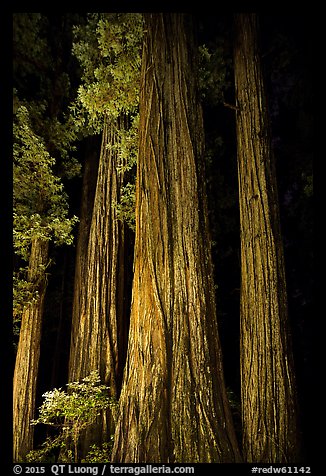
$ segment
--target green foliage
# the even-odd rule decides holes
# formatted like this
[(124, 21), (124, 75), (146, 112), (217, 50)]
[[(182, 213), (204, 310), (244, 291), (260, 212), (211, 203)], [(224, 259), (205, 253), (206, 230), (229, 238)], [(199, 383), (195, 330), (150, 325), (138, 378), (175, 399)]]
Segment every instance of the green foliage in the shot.
[(201, 93), (202, 99), (214, 104), (224, 103), (224, 93), (231, 86), (230, 74), (231, 62), (229, 58), (227, 58), (222, 40), (217, 38), (213, 46), (201, 45), (199, 48), (199, 88)]
[(128, 183), (125, 187), (122, 187), (120, 199), (120, 202), (113, 204), (116, 210), (117, 218), (122, 221), (125, 221), (129, 227), (133, 230), (135, 230), (135, 191), (136, 187), (135, 184)]
[(138, 138), (139, 118), (139, 114), (140, 113), (129, 115), (129, 127), (119, 129), (117, 132), (119, 138), (117, 142), (117, 146), (118, 160), (119, 164), (117, 168), (118, 172), (121, 173), (129, 172), (135, 167), (137, 162), (138, 148)]
[(110, 461), (110, 459), (113, 447), (114, 440), (114, 436), (112, 435), (109, 442), (107, 442), (103, 443), (100, 447), (96, 445), (92, 445), (89, 450), (85, 458), (81, 460), (81, 463), (105, 463)]
[(42, 95), (44, 87), (46, 86), (48, 79), (48, 73), (51, 69), (51, 58), (48, 53), (47, 46), (46, 32), (48, 25), (46, 18), (40, 13), (13, 13), (13, 52), (14, 56), (13, 69), (14, 80), (17, 88), (30, 99), (28, 90), (32, 90), (32, 86), (38, 85), (38, 94)]
[[(34, 238), (41, 238), (45, 240), (53, 240), (56, 245), (71, 244), (73, 240), (72, 230), (78, 220), (76, 216), (68, 219), (68, 198), (63, 189), (62, 181), (54, 172), (56, 161), (49, 153), (42, 138), (34, 132), (29, 109), (26, 105), (16, 103), (13, 130), (14, 143), (13, 148), (13, 185), (14, 189), (13, 206), (13, 242), (15, 254), (28, 263), (31, 243)], [(37, 301), (37, 293), (27, 279), (27, 268), (22, 267), (14, 271), (14, 333), (18, 333), (20, 318), (24, 305)], [(40, 273), (45, 271), (40, 269)]]
[(67, 450), (65, 447), (65, 443), (63, 440), (62, 435), (57, 436), (59, 437), (54, 438), (48, 437), (41, 446), (41, 447), (35, 450), (31, 450), (26, 456), (26, 463), (53, 463), (57, 461), (57, 455), (60, 450), (65, 451), (65, 462), (73, 462), (73, 454), (72, 450)]
[(41, 137), (34, 133), (30, 119), (29, 110), (23, 105), (18, 107), (13, 128), (14, 140), (13, 154), (14, 158), (13, 178), (14, 192), (14, 228), (13, 232), (15, 252), (27, 262), (29, 257), (29, 248), (33, 238), (40, 237), (46, 240), (53, 239), (56, 244), (71, 244), (73, 239), (72, 232), (73, 227), (77, 221), (77, 217), (67, 218), (68, 210), (68, 204), (67, 197), (63, 190), (63, 185), (59, 177), (54, 174), (55, 159), (51, 157)]
[[(62, 25), (69, 25), (69, 14), (65, 18), (65, 22), (61, 21), (59, 15), (55, 21), (48, 19), (46, 14), (34, 13), (18, 13), (13, 15), (14, 79), (14, 113), (17, 100), (28, 108), (34, 132), (41, 137), (49, 153), (59, 159), (57, 164), (63, 165), (60, 175), (63, 179), (66, 171), (70, 177), (74, 174), (80, 174), (80, 167), (72, 156), (76, 149), (74, 143), (78, 138), (78, 132), (68, 107), (73, 95), (70, 77), (68, 55), (62, 50), (70, 44), (64, 44), (69, 36), (68, 31), (62, 31)], [(58, 41), (53, 41), (54, 36), (60, 34)]]
[(74, 33), (75, 41), (73, 47), (73, 52), (80, 62), (82, 73), (82, 82), (78, 90), (78, 101), (71, 107), (76, 123), (82, 129), (87, 130), (91, 133), (97, 133), (102, 130), (105, 117), (111, 119), (114, 123), (116, 118), (121, 118), (120, 125), (117, 129), (118, 139), (114, 145), (107, 143), (107, 147), (114, 148), (117, 155), (117, 168), (119, 173), (127, 173), (130, 181), (121, 191), (119, 203), (112, 204), (116, 209), (119, 220), (125, 221), (132, 230), (135, 226), (135, 195), (134, 174), (138, 151), (138, 134), (139, 116), (138, 112), (143, 20), (141, 14), (133, 13), (94, 13), (88, 15), (86, 25), (74, 27)]
[[(55, 159), (51, 157), (47, 150), (43, 140), (33, 130), (28, 109), (25, 105), (20, 105), (17, 110), (13, 127), (14, 141), (14, 191), (16, 192), (14, 196), (15, 203), (19, 204), (21, 208), (27, 211), (34, 210), (35, 212), (50, 206), (57, 196), (61, 194), (63, 188), (58, 178), (54, 176), (52, 169), (55, 163)], [(42, 199), (47, 203), (42, 204)]]
[(13, 132), (13, 189), (14, 195), (13, 240), (18, 268), (14, 270), (14, 332), (18, 333), (20, 318), (24, 305), (37, 301), (38, 296), (33, 284), (27, 281), (27, 267), (22, 267), (21, 261), (29, 262), (31, 241), (38, 237), (48, 241), (52, 241), (57, 245), (72, 244), (73, 238), (72, 232), (78, 217), (68, 218), (68, 197), (64, 190), (63, 180), (80, 175), (80, 165), (72, 155), (76, 149), (74, 144), (78, 137), (78, 132), (68, 108), (72, 93), (69, 75), (60, 50), (62, 41), (53, 41), (53, 34), (59, 26), (68, 22), (60, 22), (59, 16), (55, 21), (47, 19), (46, 14), (36, 13), (15, 13), (13, 17), (14, 83), (13, 106), (14, 117)]
[(75, 40), (73, 46), (73, 52), (78, 59), (82, 69), (82, 83), (78, 89), (78, 100), (71, 108), (74, 114), (75, 120), (81, 128), (87, 128), (99, 133), (103, 127), (103, 120), (105, 116), (116, 118), (122, 113), (132, 113), (138, 108), (141, 55), (142, 25), (142, 15), (135, 13), (93, 13), (88, 15), (87, 24), (83, 26), (79, 25), (74, 28)]
[[(93, 371), (80, 382), (74, 382), (67, 384), (67, 393), (61, 389), (55, 389), (44, 394), (44, 401), (39, 410), (39, 415), (38, 419), (32, 421), (32, 425), (43, 424), (49, 425), (59, 430), (59, 434), (55, 437), (51, 438), (47, 438), (40, 449), (30, 452), (28, 456), (28, 461), (43, 462), (51, 458), (55, 451), (61, 450), (61, 460), (68, 462), (78, 462), (78, 444), (81, 432), (93, 423), (99, 415), (109, 407), (113, 407), (116, 403), (113, 399), (108, 396), (108, 387), (100, 383), (100, 377), (98, 371)], [(105, 452), (105, 447), (101, 449)]]
[(27, 267), (23, 267), (18, 270), (14, 272), (13, 281), (13, 332), (15, 336), (18, 336), (19, 334), (21, 315), (24, 307), (31, 304), (37, 302), (39, 296), (37, 291), (32, 283), (26, 280), (27, 272)]

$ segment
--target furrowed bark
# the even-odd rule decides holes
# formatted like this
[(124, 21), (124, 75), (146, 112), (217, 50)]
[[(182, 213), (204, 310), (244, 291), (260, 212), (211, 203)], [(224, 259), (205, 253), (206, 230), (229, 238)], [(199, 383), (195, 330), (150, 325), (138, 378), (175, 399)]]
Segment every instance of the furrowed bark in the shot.
[(14, 462), (24, 462), (27, 453), (33, 449), (33, 444), (34, 428), (31, 424), (31, 420), (35, 418), (35, 403), (40, 353), (40, 347), (45, 294), (47, 281), (46, 280), (45, 269), (48, 263), (48, 241), (44, 241), (40, 238), (36, 238), (32, 240), (28, 274), (28, 281), (33, 283), (35, 289), (38, 293), (38, 298), (33, 302), (25, 306), (22, 313), (21, 325), (14, 373), (13, 388), (13, 458)]
[[(95, 194), (96, 190), (100, 152), (100, 145), (95, 138), (90, 138), (85, 153), (85, 163), (83, 173), (83, 177), (82, 192), (77, 240), (75, 265), (74, 288), (72, 316), (71, 345), (70, 348), (70, 367), (77, 357), (75, 355), (78, 350), (75, 345), (75, 336), (77, 336), (80, 323), (80, 315), (83, 308), (86, 295), (84, 291), (84, 279), (88, 272), (87, 254), (90, 231), (92, 220)], [(73, 369), (69, 368), (69, 375), (72, 376)]]
[(258, 22), (256, 14), (240, 14), (235, 16), (235, 30), (234, 63), (237, 106), (236, 121), (237, 133), (241, 242), (241, 377), (243, 440), (244, 456), (248, 462), (266, 462), (289, 463), (297, 461), (299, 454), (296, 393), (293, 361), (288, 321), (286, 284), (275, 167), (271, 144), (269, 117), (258, 44)]
[[(119, 360), (120, 349), (125, 343), (119, 342), (119, 333), (121, 328), (126, 325), (124, 301), (123, 297), (124, 281), (124, 224), (119, 221), (116, 216), (115, 203), (119, 202), (121, 188), (123, 181), (123, 173), (118, 172), (119, 160), (116, 148), (117, 142), (117, 128), (123, 126), (122, 119), (113, 124), (107, 120), (104, 126), (95, 197), (91, 224), (89, 232), (86, 260), (80, 271), (78, 310), (80, 316), (74, 315), (69, 366), (69, 381), (79, 381), (93, 370), (99, 370), (102, 382), (110, 387), (110, 396), (117, 398), (119, 393), (118, 376), (121, 371)], [(114, 417), (109, 409), (106, 415), (99, 417), (98, 422), (87, 430), (81, 442), (81, 454), (85, 455), (90, 444), (106, 442), (114, 430)]]
[(128, 351), (112, 460), (116, 462), (213, 462), (240, 461), (224, 384), (221, 353), (217, 326), (206, 202), (204, 186), (203, 153), (204, 144), (202, 114), (196, 91), (196, 72), (191, 20), (184, 14), (147, 14), (145, 18), (145, 39), (143, 53), (140, 107), (140, 134), (136, 199), (136, 229), (132, 304)]

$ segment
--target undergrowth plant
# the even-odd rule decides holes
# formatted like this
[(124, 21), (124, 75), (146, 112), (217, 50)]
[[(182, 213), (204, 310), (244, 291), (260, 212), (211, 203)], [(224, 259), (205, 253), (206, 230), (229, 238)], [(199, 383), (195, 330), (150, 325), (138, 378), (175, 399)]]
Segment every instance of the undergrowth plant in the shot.
[[(53, 461), (56, 453), (60, 452), (60, 460), (64, 462), (79, 462), (78, 445), (81, 432), (91, 425), (101, 413), (108, 408), (116, 405), (116, 403), (112, 398), (108, 396), (108, 387), (100, 383), (99, 371), (94, 371), (80, 382), (72, 382), (67, 384), (67, 391), (60, 389), (54, 389), (43, 394), (44, 401), (39, 410), (39, 417), (31, 422), (32, 425), (43, 424), (56, 428), (58, 432), (57, 436), (47, 438), (43, 443), (40, 448), (32, 451), (27, 456), (27, 462), (38, 462)], [(107, 453), (108, 446), (103, 448), (102, 455)], [(90, 457), (94, 456), (95, 448), (92, 448)], [(98, 454), (101, 450), (97, 448)]]

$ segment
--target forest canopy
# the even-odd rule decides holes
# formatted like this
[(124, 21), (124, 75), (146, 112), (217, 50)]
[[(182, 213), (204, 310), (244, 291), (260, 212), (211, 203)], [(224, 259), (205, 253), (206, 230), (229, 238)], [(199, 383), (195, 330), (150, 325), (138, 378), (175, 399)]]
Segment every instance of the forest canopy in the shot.
[(312, 41), (304, 15), (261, 14), (101, 13), (13, 13), (13, 316), (15, 364), (13, 396), (13, 458), (14, 462), (215, 463), (258, 463), (309, 464), (314, 456), (312, 397), (313, 300), (312, 296), (313, 158), (313, 126)]

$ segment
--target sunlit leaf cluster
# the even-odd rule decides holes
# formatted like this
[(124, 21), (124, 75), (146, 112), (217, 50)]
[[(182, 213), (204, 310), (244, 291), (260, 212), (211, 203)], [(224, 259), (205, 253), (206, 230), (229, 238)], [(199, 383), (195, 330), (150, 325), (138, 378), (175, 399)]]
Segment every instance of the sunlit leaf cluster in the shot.
[(43, 393), (44, 401), (39, 410), (39, 418), (33, 421), (34, 426), (39, 423), (62, 427), (73, 427), (77, 420), (86, 426), (94, 420), (101, 410), (108, 408), (110, 401), (107, 391), (108, 387), (100, 383), (100, 379), (98, 371), (93, 371), (90, 375), (86, 377), (80, 382), (72, 382), (67, 384), (67, 391), (60, 389), (54, 389), (54, 390)]
[(86, 455), (85, 459), (81, 459), (81, 463), (105, 463), (110, 461), (110, 455), (111, 455), (114, 442), (114, 435), (111, 435), (110, 440), (109, 442), (104, 442), (100, 447), (97, 445), (91, 445), (87, 455)]
[(129, 183), (121, 189), (121, 194), (119, 203), (115, 203), (113, 204), (116, 210), (117, 218), (122, 221), (126, 222), (131, 229), (135, 231), (135, 202), (136, 188), (135, 184)]
[[(30, 453), (28, 459), (30, 461), (45, 461), (50, 452), (60, 447), (64, 453), (68, 453), (68, 461), (76, 460), (77, 456), (77, 446), (81, 431), (91, 425), (100, 414), (108, 408), (116, 405), (116, 403), (112, 398), (108, 396), (108, 387), (102, 384), (100, 379), (99, 372), (96, 370), (92, 372), (80, 382), (72, 382), (67, 384), (67, 391), (61, 389), (54, 389), (43, 394), (44, 399), (43, 403), (39, 409), (39, 417), (32, 421), (32, 425), (43, 424), (58, 428), (59, 434), (52, 438), (48, 438), (43, 444), (41, 448)], [(73, 446), (73, 450), (70, 449), (71, 442)]]
[(14, 158), (13, 178), (14, 192), (14, 226), (13, 233), (15, 250), (24, 260), (28, 261), (29, 249), (32, 239), (38, 237), (46, 240), (53, 239), (57, 244), (72, 243), (72, 229), (77, 220), (76, 216), (68, 219), (68, 201), (60, 178), (54, 174), (55, 160), (49, 153), (41, 137), (34, 133), (30, 119), (29, 111), (26, 106), (20, 106), (17, 111), (13, 128), (14, 138), (13, 154)]
[(86, 24), (74, 27), (74, 33), (75, 41), (73, 45), (73, 52), (80, 62), (82, 73), (82, 82), (78, 89), (78, 99), (71, 107), (77, 127), (90, 133), (101, 132), (103, 128), (104, 118), (108, 118), (114, 122), (118, 118), (124, 117), (128, 124), (117, 128), (118, 139), (115, 144), (106, 144), (110, 148), (115, 150), (118, 159), (116, 166), (119, 173), (129, 172), (129, 182), (121, 191), (119, 203), (114, 204), (116, 208), (119, 219), (125, 221), (133, 230), (134, 226), (134, 219), (135, 197), (134, 174), (138, 150), (138, 133), (139, 117), (138, 113), (142, 38), (143, 32), (143, 19), (141, 14), (133, 13), (93, 13), (88, 15)]
[(82, 83), (79, 87), (78, 92), (79, 106), (77, 103), (72, 107), (76, 118), (82, 124), (88, 124), (96, 130), (101, 131), (104, 115), (115, 119), (123, 112), (128, 113), (133, 112), (138, 108), (141, 55), (142, 25), (142, 15), (134, 13), (94, 13), (88, 15), (87, 25), (81, 26), (76, 26), (74, 30), (75, 40), (73, 47), (73, 52), (80, 62), (82, 69)]
[(139, 116), (138, 112), (130, 116), (130, 126), (127, 128), (122, 128), (117, 131), (118, 137), (117, 145), (118, 163), (117, 169), (119, 173), (123, 172), (122, 173), (130, 171), (136, 165), (137, 161), (138, 149), (138, 138)]

